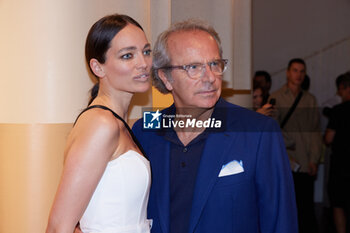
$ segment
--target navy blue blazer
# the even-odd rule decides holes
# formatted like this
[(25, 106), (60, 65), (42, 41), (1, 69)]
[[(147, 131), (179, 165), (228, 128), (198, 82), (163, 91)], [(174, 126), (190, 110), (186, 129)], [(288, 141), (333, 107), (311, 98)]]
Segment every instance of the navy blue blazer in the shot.
[[(215, 232), (226, 233), (294, 233), (298, 231), (294, 189), (291, 172), (279, 126), (275, 120), (252, 111), (229, 103), (220, 98), (215, 108), (225, 109), (220, 112), (224, 115), (223, 130), (210, 133), (206, 141), (198, 170), (193, 199), (189, 229), (189, 233), (211, 233)], [(159, 131), (142, 129), (143, 122), (141, 118), (133, 125), (133, 130), (150, 161), (152, 172), (152, 183), (148, 207), (148, 218), (153, 219), (152, 233), (169, 233), (170, 199), (169, 179), (170, 169), (169, 153), (170, 149), (170, 142), (164, 139)], [(243, 166), (244, 171), (236, 174), (219, 177), (222, 166), (234, 160), (241, 162)]]

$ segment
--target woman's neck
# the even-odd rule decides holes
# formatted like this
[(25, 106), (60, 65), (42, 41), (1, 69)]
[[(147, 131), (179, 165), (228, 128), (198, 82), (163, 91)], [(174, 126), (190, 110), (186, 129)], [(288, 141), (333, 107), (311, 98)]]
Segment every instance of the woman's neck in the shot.
[(121, 92), (117, 93), (118, 92), (112, 93), (107, 93), (102, 90), (100, 90), (97, 96), (90, 105), (103, 105), (109, 108), (115, 112), (126, 121), (127, 117), (129, 107), (133, 94), (125, 92)]

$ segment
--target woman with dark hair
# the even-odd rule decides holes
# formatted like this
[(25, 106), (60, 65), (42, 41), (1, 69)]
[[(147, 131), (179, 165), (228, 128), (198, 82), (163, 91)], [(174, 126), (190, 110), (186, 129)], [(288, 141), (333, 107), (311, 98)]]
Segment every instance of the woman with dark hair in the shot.
[(151, 49), (142, 27), (134, 20), (128, 16), (115, 14), (102, 18), (93, 25), (87, 37), (85, 50), (86, 62), (98, 81), (92, 90), (92, 98), (88, 106), (78, 117), (68, 139), (65, 151), (65, 163), (63, 172), (50, 215), (47, 232), (73, 232), (79, 222), (82, 233), (95, 232), (114, 233), (123, 232), (146, 233), (150, 232), (150, 225), (146, 213), (150, 183), (150, 172), (149, 161), (144, 157), (142, 150), (125, 121), (131, 99), (134, 93), (147, 91), (150, 86), (149, 77), (151, 62)]
[(262, 87), (258, 86), (254, 86), (253, 91), (253, 110), (256, 111), (260, 108), (262, 107), (263, 99), (263, 91)]
[(264, 91), (262, 87), (258, 85), (254, 85), (253, 90), (253, 110), (264, 115), (268, 116), (272, 116), (272, 115), (275, 110), (273, 104), (274, 103), (269, 103), (263, 104), (264, 100)]

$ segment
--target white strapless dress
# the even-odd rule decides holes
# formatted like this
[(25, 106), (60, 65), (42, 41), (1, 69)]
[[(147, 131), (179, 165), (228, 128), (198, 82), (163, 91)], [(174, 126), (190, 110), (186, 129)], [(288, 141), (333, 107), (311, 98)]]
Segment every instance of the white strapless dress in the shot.
[(130, 150), (109, 162), (103, 175), (80, 221), (80, 228), (85, 233), (150, 233), (151, 221), (147, 219), (147, 207), (151, 178), (149, 161), (143, 156), (132, 150)]

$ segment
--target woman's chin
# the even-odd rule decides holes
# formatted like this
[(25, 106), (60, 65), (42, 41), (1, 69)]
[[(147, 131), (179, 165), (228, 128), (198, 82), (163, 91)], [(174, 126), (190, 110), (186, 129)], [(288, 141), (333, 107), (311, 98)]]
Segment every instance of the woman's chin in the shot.
[(137, 87), (135, 91), (135, 93), (142, 93), (147, 92), (150, 88), (151, 84), (150, 86), (150, 82), (146, 82), (141, 85), (137, 85)]

